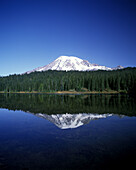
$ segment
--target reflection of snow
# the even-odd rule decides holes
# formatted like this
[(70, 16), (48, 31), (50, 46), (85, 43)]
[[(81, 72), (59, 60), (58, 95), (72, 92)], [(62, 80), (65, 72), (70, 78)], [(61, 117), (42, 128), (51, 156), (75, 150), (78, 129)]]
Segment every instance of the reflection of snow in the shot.
[(65, 113), (67, 114), (62, 114), (50, 115), (44, 114), (38, 113), (40, 114), (36, 114), (37, 116), (42, 117), (48, 120), (53, 123), (58, 127), (62, 129), (76, 128), (83, 125), (88, 123), (92, 120), (103, 118), (105, 118), (109, 116), (112, 116), (112, 114), (96, 114), (88, 113), (90, 114), (85, 113), (73, 114)]

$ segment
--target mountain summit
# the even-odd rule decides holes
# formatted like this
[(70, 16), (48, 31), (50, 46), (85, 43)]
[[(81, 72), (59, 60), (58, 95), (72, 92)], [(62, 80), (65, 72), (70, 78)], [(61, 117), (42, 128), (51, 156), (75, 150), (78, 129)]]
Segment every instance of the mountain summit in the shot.
[(39, 67), (30, 71), (26, 72), (28, 74), (32, 72), (38, 71), (55, 70), (60, 70), (69, 71), (74, 70), (81, 71), (85, 71), (102, 70), (109, 70), (120, 69), (123, 67), (112, 68), (114, 69), (105, 66), (101, 66), (97, 64), (92, 64), (90, 63), (86, 60), (84, 60), (74, 56), (61, 56), (59, 57), (55, 60), (49, 64), (42, 67)]

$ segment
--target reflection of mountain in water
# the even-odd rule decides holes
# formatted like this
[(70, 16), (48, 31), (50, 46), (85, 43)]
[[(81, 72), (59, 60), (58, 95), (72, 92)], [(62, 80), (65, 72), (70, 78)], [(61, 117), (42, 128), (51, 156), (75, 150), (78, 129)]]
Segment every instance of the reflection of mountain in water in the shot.
[(30, 94), (0, 94), (0, 108), (6, 108), (12, 110), (23, 110), (21, 111), (32, 113), (36, 115), (44, 118), (55, 124), (57, 126), (62, 129), (73, 128), (75, 128), (88, 123), (92, 120), (101, 118), (105, 118), (113, 114), (121, 115), (134, 116), (136, 115), (136, 99), (131, 97), (128, 95), (60, 95)]
[(45, 114), (37, 113), (39, 114), (35, 114), (38, 116), (44, 118), (48, 120), (54, 124), (58, 127), (62, 129), (76, 128), (80, 126), (84, 125), (88, 123), (92, 120), (100, 119), (101, 118), (105, 118), (109, 116), (112, 116), (112, 114), (96, 114), (88, 113), (90, 114), (85, 113), (73, 114), (67, 114), (69, 113), (63, 114), (49, 115)]

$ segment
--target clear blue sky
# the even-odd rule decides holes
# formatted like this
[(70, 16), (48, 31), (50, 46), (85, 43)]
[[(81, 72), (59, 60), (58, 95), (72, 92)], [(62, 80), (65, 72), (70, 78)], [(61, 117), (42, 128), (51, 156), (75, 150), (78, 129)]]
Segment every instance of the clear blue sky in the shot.
[(0, 0), (0, 76), (18, 73), (22, 73), (37, 67), (45, 65), (51, 62), (61, 55), (73, 55), (86, 60), (90, 62), (111, 67), (114, 67), (118, 65), (129, 66), (136, 66), (136, 0), (47, 0)]

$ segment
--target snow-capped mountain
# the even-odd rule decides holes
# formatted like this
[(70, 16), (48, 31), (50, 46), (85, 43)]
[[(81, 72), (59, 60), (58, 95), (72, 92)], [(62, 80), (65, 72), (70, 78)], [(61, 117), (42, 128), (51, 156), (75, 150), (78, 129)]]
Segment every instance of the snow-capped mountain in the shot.
[[(55, 60), (49, 64), (42, 67), (39, 67), (33, 70), (26, 72), (28, 74), (32, 72), (38, 71), (55, 70), (63, 70), (67, 71), (74, 70), (81, 71), (85, 71), (102, 70), (113, 70), (112, 68), (104, 66), (101, 66), (97, 64), (92, 64), (87, 61), (88, 60), (83, 60), (77, 57), (71, 56), (61, 56), (59, 57)], [(113, 68), (115, 69), (119, 69), (123, 67), (118, 67), (120, 68)]]
[(49, 115), (45, 114), (39, 113), (37, 114), (36, 115), (36, 116), (44, 118), (48, 120), (54, 124), (58, 127), (62, 129), (76, 128), (83, 125), (88, 123), (92, 120), (100, 119), (101, 118), (105, 118), (109, 116), (112, 116), (112, 114), (97, 114), (87, 113), (89, 114), (85, 113), (73, 114), (68, 113), (64, 114)]
[(114, 68), (112, 68), (112, 70), (123, 69), (124, 67), (120, 65)]

